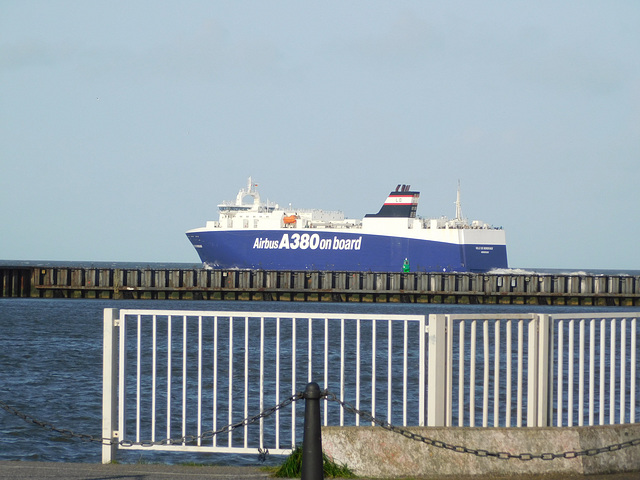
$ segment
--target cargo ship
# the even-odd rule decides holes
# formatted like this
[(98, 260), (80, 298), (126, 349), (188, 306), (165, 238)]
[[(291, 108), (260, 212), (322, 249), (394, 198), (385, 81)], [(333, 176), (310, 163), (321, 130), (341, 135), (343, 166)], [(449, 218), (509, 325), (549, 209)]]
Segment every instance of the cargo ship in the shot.
[(480, 221), (468, 222), (462, 215), (459, 183), (457, 193), (455, 218), (422, 218), (417, 215), (419, 192), (411, 190), (409, 185), (399, 184), (390, 192), (378, 213), (365, 215), (363, 219), (347, 219), (343, 212), (312, 209), (284, 208), (275, 203), (262, 201), (255, 185), (250, 177), (247, 186), (239, 191), (235, 200), (219, 204), (219, 220), (207, 221), (205, 226), (187, 231), (187, 236), (195, 248), (205, 268), (220, 269), (238, 269), (387, 272), (400, 271), (469, 272), (485, 272), (499, 268), (508, 268), (505, 232), (501, 227), (495, 227)]

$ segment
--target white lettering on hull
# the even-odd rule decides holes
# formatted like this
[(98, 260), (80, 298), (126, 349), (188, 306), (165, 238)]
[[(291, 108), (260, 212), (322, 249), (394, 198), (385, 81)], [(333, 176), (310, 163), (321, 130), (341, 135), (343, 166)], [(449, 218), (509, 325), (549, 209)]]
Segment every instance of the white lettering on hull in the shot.
[(313, 250), (360, 250), (362, 243), (362, 236), (355, 238), (339, 238), (335, 235), (333, 239), (329, 238), (322, 238), (316, 233), (312, 234), (304, 233), (303, 234), (295, 233), (291, 234), (285, 233), (280, 240), (274, 240), (267, 238), (258, 237), (254, 240), (253, 249), (262, 249)]
[(256, 238), (254, 242), (253, 248), (256, 249), (275, 249), (279, 248), (279, 244), (277, 240), (270, 240), (267, 238)]

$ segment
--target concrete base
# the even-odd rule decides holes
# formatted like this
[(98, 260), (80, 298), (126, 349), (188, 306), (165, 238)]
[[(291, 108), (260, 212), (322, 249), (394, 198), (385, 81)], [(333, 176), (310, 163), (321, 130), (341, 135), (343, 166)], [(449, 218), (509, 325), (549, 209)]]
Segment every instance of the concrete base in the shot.
[[(568, 475), (582, 475), (640, 471), (640, 444), (616, 451), (567, 459), (539, 460), (500, 459), (492, 457), (482, 457), (435, 447), (377, 427), (322, 427), (322, 442), (325, 453), (337, 463), (347, 465), (355, 474), (365, 477), (423, 477), (453, 475), (535, 475), (564, 473)], [(472, 449), (482, 449), (491, 452), (506, 452), (512, 454), (529, 454), (576, 452), (623, 443), (640, 438), (640, 424), (606, 426), (525, 428), (409, 427), (405, 429), (431, 439)]]

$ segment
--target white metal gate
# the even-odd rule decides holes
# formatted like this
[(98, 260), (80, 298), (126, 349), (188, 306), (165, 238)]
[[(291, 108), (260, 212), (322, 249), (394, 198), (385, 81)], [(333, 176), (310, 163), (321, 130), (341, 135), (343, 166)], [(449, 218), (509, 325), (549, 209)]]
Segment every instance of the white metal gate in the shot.
[[(253, 453), (267, 450), (272, 454), (287, 454), (301, 441), (302, 417), (295, 405), (232, 431), (207, 438), (209, 433), (251, 417), (282, 402), (303, 389), (312, 380), (341, 399), (398, 425), (425, 425), (425, 315), (373, 315), (200, 311), (119, 310), (107, 309), (104, 316), (105, 352), (103, 434), (119, 443), (118, 448), (180, 451)], [(337, 403), (331, 404), (324, 400), (323, 423), (327, 425), (360, 425), (359, 415), (347, 415)], [(115, 447), (103, 447), (103, 461), (109, 462), (115, 454)], [(114, 350), (117, 345), (120, 362), (116, 362)]]

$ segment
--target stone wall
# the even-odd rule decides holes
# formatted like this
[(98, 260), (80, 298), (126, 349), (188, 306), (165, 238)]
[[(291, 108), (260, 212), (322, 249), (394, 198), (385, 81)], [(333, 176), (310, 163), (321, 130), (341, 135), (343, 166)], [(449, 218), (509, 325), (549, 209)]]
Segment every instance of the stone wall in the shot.
[[(550, 460), (534, 459), (529, 461), (483, 457), (432, 446), (377, 427), (323, 427), (322, 432), (323, 451), (338, 464), (345, 464), (360, 477), (420, 477), (452, 475), (501, 475), (565, 473), (569, 475), (583, 475), (605, 473), (640, 471), (640, 444), (614, 451), (591, 456), (586, 455), (568, 459), (562, 458)], [(449, 444), (462, 446), (472, 449), (515, 454), (528, 453), (532, 454), (578, 452), (627, 442), (640, 438), (640, 424), (580, 427), (509, 428), (433, 427), (406, 427), (408, 431)]]

